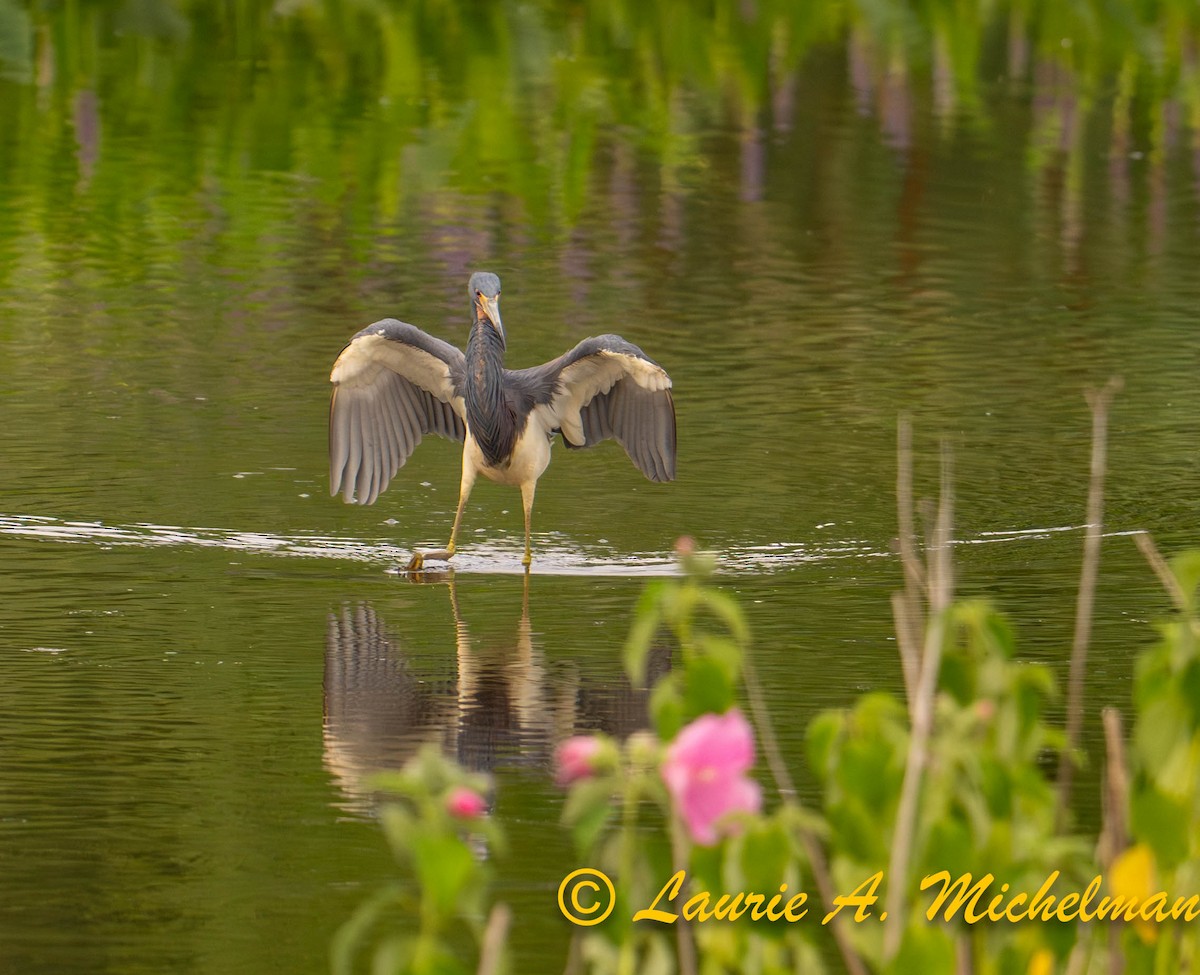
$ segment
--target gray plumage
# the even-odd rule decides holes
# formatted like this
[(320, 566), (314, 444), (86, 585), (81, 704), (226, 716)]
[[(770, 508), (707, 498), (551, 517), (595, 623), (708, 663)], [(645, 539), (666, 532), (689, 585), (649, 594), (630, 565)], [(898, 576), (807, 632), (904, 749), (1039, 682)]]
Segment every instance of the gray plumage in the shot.
[[(385, 318), (357, 333), (336, 361), (330, 378), (335, 384), (330, 413), (330, 491), (363, 504), (373, 503), (428, 432), (465, 443), (463, 481), (455, 533), (475, 475), (521, 487), (525, 499), (527, 531), (534, 486), (549, 460), (549, 452), (536, 441), (560, 434), (568, 447), (580, 449), (615, 438), (635, 465), (650, 481), (673, 481), (676, 473), (676, 425), (669, 375), (637, 346), (612, 333), (586, 339), (565, 354), (540, 366), (512, 371), (503, 365), (507, 341), (499, 313), (500, 281), (493, 274), (479, 273), (470, 280), (474, 314), (465, 353), (407, 323)], [(447, 552), (453, 554), (454, 532)]]
[[(608, 439), (614, 439), (624, 448), (632, 463), (652, 482), (674, 481), (676, 473), (676, 425), (671, 388), (658, 391), (647, 390), (626, 376), (619, 380), (607, 391), (596, 395), (582, 405), (580, 410), (583, 438), (576, 443), (559, 428), (567, 447), (578, 449), (594, 446)], [(506, 371), (506, 386), (515, 390), (517, 396), (534, 405), (549, 404), (593, 357), (609, 354), (634, 358), (661, 370), (660, 366), (635, 345), (613, 333), (585, 339), (569, 352), (543, 365), (515, 371)]]
[[(386, 318), (358, 332), (339, 359), (339, 364), (357, 344), (375, 337), (387, 343), (378, 354), (371, 356), (356, 376), (335, 386), (330, 411), (330, 492), (336, 495), (340, 489), (346, 502), (373, 503), (428, 432), (461, 442), (465, 439), (465, 422), (446, 392), (461, 397), (465, 374), (465, 359), (458, 349), (408, 323)], [(417, 379), (390, 368), (387, 362), (391, 354), (412, 358)], [(436, 383), (437, 373), (421, 357), (443, 363), (449, 375), (449, 383)]]

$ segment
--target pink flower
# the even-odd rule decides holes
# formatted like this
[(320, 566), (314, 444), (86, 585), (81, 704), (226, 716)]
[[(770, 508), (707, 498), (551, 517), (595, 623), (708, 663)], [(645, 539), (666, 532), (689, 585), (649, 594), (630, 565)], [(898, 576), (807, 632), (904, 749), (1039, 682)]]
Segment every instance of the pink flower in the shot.
[(722, 832), (728, 832), (731, 824), (721, 822), (734, 813), (757, 813), (761, 808), (761, 788), (745, 774), (754, 762), (753, 730), (739, 710), (732, 709), (723, 715), (703, 715), (684, 728), (668, 748), (661, 772), (674, 803), (694, 841), (705, 846), (715, 844)]
[(487, 810), (487, 802), (480, 794), (468, 788), (461, 786), (455, 786), (448, 794), (446, 798), (446, 809), (453, 817), (461, 819), (473, 819), (482, 815)]
[(591, 776), (595, 771), (595, 761), (602, 748), (601, 740), (594, 736), (574, 736), (560, 743), (556, 750), (556, 782), (562, 787), (576, 780)]

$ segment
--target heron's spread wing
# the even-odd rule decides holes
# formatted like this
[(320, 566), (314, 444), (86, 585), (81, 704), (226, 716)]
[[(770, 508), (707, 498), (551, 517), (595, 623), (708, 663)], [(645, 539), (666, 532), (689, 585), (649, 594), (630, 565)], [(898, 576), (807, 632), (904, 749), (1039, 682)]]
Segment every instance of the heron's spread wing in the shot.
[(330, 378), (335, 385), (330, 409), (330, 494), (342, 491), (345, 502), (373, 503), (427, 432), (460, 441), (465, 438), (463, 387), (465, 372), (464, 356), (458, 349), (406, 323), (387, 318), (360, 331), (336, 360)]
[(559, 429), (568, 447), (588, 447), (610, 438), (618, 440), (636, 467), (651, 481), (667, 481), (675, 479), (676, 459), (676, 423), (669, 375), (639, 348), (614, 334), (586, 339), (568, 353), (542, 366), (510, 373), (514, 383), (533, 398), (533, 412), (544, 412), (547, 429)]

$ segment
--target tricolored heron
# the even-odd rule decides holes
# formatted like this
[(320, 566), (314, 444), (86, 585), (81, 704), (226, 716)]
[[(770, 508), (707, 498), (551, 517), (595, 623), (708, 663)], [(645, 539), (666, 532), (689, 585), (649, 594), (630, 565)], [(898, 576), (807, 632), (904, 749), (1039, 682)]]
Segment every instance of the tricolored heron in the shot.
[(464, 442), (459, 501), (446, 550), (414, 554), (409, 569), (420, 569), (425, 558), (452, 558), (466, 502), (478, 475), (521, 489), (525, 523), (524, 566), (531, 564), (531, 515), (537, 481), (548, 465), (553, 436), (560, 433), (568, 448), (587, 448), (609, 438), (619, 441), (636, 467), (653, 482), (675, 479), (676, 429), (670, 377), (636, 346), (613, 334), (584, 339), (573, 350), (540, 366), (519, 370), (504, 368), (505, 334), (499, 309), (500, 279), (494, 274), (480, 271), (469, 278), (472, 315), (466, 353), (410, 324), (386, 318), (358, 332), (336, 360), (330, 377), (334, 387), (330, 416), (331, 495), (342, 491), (345, 502), (373, 503), (427, 432)]

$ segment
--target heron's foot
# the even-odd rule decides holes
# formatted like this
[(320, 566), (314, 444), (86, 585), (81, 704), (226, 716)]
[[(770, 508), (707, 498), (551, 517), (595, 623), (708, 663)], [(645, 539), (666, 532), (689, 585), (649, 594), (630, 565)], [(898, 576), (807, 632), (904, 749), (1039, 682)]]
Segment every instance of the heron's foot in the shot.
[(448, 561), (454, 554), (452, 550), (445, 549), (441, 550), (415, 550), (412, 557), (406, 567), (406, 571), (411, 572), (421, 571), (426, 568), (427, 561)]

